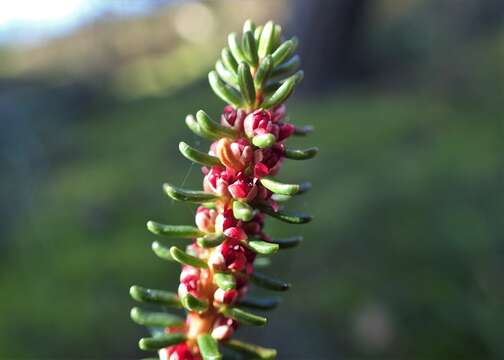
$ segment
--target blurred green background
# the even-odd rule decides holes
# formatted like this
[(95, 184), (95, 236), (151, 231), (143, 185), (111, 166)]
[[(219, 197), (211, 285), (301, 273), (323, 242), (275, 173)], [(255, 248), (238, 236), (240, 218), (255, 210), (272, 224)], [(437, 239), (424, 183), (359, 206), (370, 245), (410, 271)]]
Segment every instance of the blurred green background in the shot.
[(237, 337), (280, 349), (280, 359), (504, 359), (502, 331), (504, 320), (504, 248), (503, 239), (504, 181), (504, 4), (499, 0), (255, 1), (42, 1), (19, 0), (0, 4), (0, 359), (121, 359), (142, 357), (136, 342), (146, 331), (130, 322), (128, 287), (134, 283), (156, 288), (176, 289), (179, 267), (156, 259), (149, 247), (154, 237), (144, 229), (147, 218), (175, 224), (191, 223), (193, 207), (169, 201), (160, 191), (165, 180), (194, 187), (201, 186), (200, 168), (190, 165), (176, 150), (180, 139), (206, 148), (184, 125), (184, 115), (204, 109), (217, 118), (224, 104), (212, 93), (205, 79), (230, 31), (238, 30), (246, 17), (261, 22), (271, 18), (284, 24), (285, 33), (300, 36), (306, 81), (288, 104), (293, 123), (314, 125), (316, 131), (308, 137), (291, 140), (292, 147), (320, 146), (320, 156), (313, 161), (285, 163), (282, 178), (290, 181), (312, 180), (314, 190), (292, 203), (292, 208), (313, 213), (314, 222), (303, 227), (285, 226), (271, 219), (266, 228), (275, 236), (304, 234), (302, 247), (277, 254), (269, 272), (293, 283), (280, 308), (270, 314), (268, 327), (260, 329), (240, 328)]

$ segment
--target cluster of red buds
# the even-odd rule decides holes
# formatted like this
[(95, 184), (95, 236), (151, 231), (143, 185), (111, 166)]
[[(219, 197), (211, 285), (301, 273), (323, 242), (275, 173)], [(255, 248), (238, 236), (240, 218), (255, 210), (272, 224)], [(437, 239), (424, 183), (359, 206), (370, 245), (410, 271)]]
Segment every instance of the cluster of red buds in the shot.
[(231, 338), (240, 324), (262, 326), (268, 321), (265, 317), (250, 312), (244, 308), (268, 310), (276, 306), (279, 299), (251, 297), (248, 293), (250, 283), (274, 291), (286, 291), (291, 285), (255, 270), (268, 262), (267, 256), (275, 253), (279, 250), (296, 246), (302, 239), (298, 236), (286, 239), (273, 239), (264, 232), (265, 214), (291, 224), (301, 224), (312, 220), (307, 214), (284, 212), (282, 204), (293, 196), (306, 191), (311, 184), (288, 184), (277, 181), (274, 177), (279, 171), (284, 159), (305, 160), (316, 155), (318, 149), (295, 150), (287, 148), (284, 143), (292, 135), (306, 135), (312, 129), (296, 127), (287, 120), (285, 102), (304, 75), (299, 69), (299, 57), (293, 54), (298, 43), (295, 38), (283, 42), (280, 26), (270, 22), (257, 27), (249, 19), (244, 25), (241, 40), (235, 32), (228, 36), (229, 47), (223, 49), (215, 70), (209, 73), (210, 84), (215, 93), (228, 104), (224, 109), (219, 122), (214, 121), (202, 110), (186, 117), (186, 124), (195, 134), (212, 141), (208, 153), (198, 150), (183, 142), (178, 145), (183, 156), (195, 163), (202, 165), (203, 178), (203, 191), (182, 189), (171, 184), (164, 183), (164, 192), (174, 200), (198, 204), (195, 217), (195, 226), (165, 225), (150, 220), (147, 224), (148, 231), (164, 237), (176, 237), (188, 239), (191, 243), (183, 250), (175, 246), (168, 247), (162, 242), (154, 241), (152, 247), (156, 255), (163, 259), (180, 263), (182, 268), (178, 293), (132, 286), (129, 293), (137, 301), (185, 309), (186, 319), (168, 313), (147, 311), (136, 307), (132, 309), (131, 316), (134, 321), (149, 328), (153, 336), (140, 339), (139, 347), (144, 350), (158, 351), (159, 358), (164, 360), (221, 359), (220, 345), (253, 358), (271, 359), (276, 357), (277, 351)]

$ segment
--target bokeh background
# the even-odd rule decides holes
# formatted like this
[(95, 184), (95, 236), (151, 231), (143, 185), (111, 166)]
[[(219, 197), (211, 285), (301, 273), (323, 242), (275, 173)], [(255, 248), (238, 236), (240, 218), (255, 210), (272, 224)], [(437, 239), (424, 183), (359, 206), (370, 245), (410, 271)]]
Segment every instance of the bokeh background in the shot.
[(151, 253), (150, 244), (154, 237), (145, 230), (145, 221), (150, 218), (173, 224), (192, 222), (192, 207), (170, 201), (161, 192), (163, 181), (199, 187), (202, 174), (176, 151), (179, 140), (205, 147), (184, 125), (184, 116), (203, 108), (216, 118), (224, 104), (212, 94), (205, 77), (225, 43), (225, 33), (239, 29), (247, 17), (261, 23), (271, 18), (282, 23), (287, 34), (299, 36), (306, 79), (289, 103), (290, 118), (299, 125), (313, 124), (316, 131), (307, 138), (293, 139), (292, 147), (320, 146), (320, 156), (313, 161), (286, 163), (282, 178), (293, 181), (312, 180), (313, 191), (295, 201), (291, 208), (312, 212), (316, 221), (303, 227), (285, 226), (271, 219), (267, 228), (277, 236), (304, 234), (302, 247), (277, 254), (269, 272), (293, 283), (280, 308), (269, 314), (270, 322), (264, 329), (240, 329), (238, 337), (280, 349), (280, 359), (504, 359), (503, 217), (504, 209), (504, 2), (497, 0), (309, 0), (148, 1), (20, 0), (0, 2), (0, 359), (125, 359), (142, 357), (136, 342), (146, 331), (129, 320), (130, 299), (127, 292), (131, 283), (174, 290), (177, 284), (178, 266), (162, 262)]

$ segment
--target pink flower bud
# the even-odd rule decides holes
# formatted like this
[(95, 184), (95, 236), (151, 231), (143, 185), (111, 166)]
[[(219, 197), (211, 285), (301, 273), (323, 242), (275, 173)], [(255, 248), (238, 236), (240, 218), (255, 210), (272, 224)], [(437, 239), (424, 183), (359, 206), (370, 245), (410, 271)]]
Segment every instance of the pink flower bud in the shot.
[(266, 149), (259, 149), (255, 151), (254, 158), (255, 163), (261, 163), (267, 166), (269, 170), (269, 175), (275, 176), (280, 168), (283, 161), (284, 155), (283, 157), (285, 145), (277, 143), (271, 147)]
[(221, 124), (227, 127), (232, 128), (240, 132), (243, 131), (243, 122), (247, 113), (242, 109), (235, 110), (229, 105), (225, 107), (223, 112), (221, 116)]
[(232, 141), (227, 138), (223, 138), (216, 142), (214, 148), (215, 154), (219, 159), (223, 165), (224, 165), (228, 168), (238, 171), (245, 169), (251, 162), (253, 157), (253, 149), (248, 142), (244, 139), (240, 139), (236, 141)]
[(187, 344), (188, 343), (182, 343), (162, 349), (157, 352), (161, 360), (201, 360), (200, 355), (196, 355), (192, 354)]
[(247, 236), (250, 236), (262, 238), (262, 229), (264, 225), (264, 214), (260, 213), (256, 213), (250, 222), (240, 222), (239, 225), (242, 229), (246, 232)]
[(252, 201), (256, 197), (257, 193), (257, 186), (253, 183), (242, 179), (238, 179), (228, 186), (228, 190), (232, 197), (236, 199), (244, 200), (248, 202)]
[(214, 293), (214, 299), (217, 303), (222, 304), (228, 305), (232, 304), (237, 300), (238, 296), (239, 295), (237, 290), (233, 289), (228, 290), (224, 290), (220, 288), (218, 288)]
[(286, 139), (291, 136), (294, 132), (295, 130), (295, 126), (291, 124), (287, 123), (285, 123), (280, 126), (280, 128), (279, 135), (277, 140), (280, 141), (282, 141)]
[(232, 239), (228, 239), (221, 244), (214, 253), (219, 252), (222, 256), (224, 260), (226, 268), (230, 270), (235, 270), (239, 272), (245, 271), (248, 263), (252, 263), (255, 258), (255, 253), (254, 253), (239, 243), (239, 241)]
[(260, 162), (259, 162), (254, 165), (254, 177), (257, 178), (261, 178), (267, 176), (269, 173), (269, 168), (264, 164)]
[(227, 237), (231, 238), (238, 241), (242, 241), (247, 239), (247, 236), (244, 230), (238, 227), (230, 227), (224, 231), (224, 235)]
[(194, 267), (185, 265), (187, 266), (183, 266), (180, 277), (180, 284), (178, 290), (178, 294), (180, 298), (184, 297), (189, 293), (194, 296), (198, 297), (198, 291), (200, 287), (200, 270)]
[(223, 233), (224, 231), (225, 230), (231, 227), (236, 226), (237, 222), (238, 221), (234, 218), (233, 213), (231, 209), (228, 209), (224, 211), (224, 212), (217, 215), (215, 223), (215, 231), (219, 233)]
[(274, 122), (278, 122), (282, 120), (285, 117), (286, 113), (286, 107), (283, 103), (282, 105), (278, 106), (271, 110), (272, 114), (272, 121)]
[(215, 270), (224, 270), (226, 267), (226, 261), (222, 253), (222, 245), (219, 245), (211, 255), (208, 262), (211, 267)]
[(197, 210), (195, 218), (195, 222), (199, 230), (204, 232), (213, 233), (215, 230), (215, 221), (218, 214), (214, 209), (210, 209), (200, 206)]
[(213, 166), (210, 170), (206, 175), (203, 182), (203, 186), (205, 191), (215, 193), (222, 196), (229, 197), (228, 187), (229, 183), (233, 181), (234, 176), (221, 167), (219, 166)]
[(211, 335), (217, 340), (223, 340), (227, 339), (232, 336), (238, 324), (235, 320), (221, 316), (215, 321)]
[(270, 111), (262, 109), (258, 109), (252, 113), (248, 114), (244, 121), (244, 130), (247, 136), (251, 138), (257, 135), (269, 134), (273, 134), (277, 139), (279, 134), (279, 127), (273, 120)]

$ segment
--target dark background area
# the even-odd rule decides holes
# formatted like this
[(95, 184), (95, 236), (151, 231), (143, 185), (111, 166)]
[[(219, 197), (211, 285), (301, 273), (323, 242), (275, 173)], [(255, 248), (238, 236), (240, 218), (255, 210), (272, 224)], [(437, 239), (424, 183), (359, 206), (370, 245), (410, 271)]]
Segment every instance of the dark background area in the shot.
[[(143, 357), (136, 342), (146, 331), (130, 321), (128, 288), (132, 284), (175, 290), (180, 267), (158, 260), (149, 249), (154, 237), (145, 230), (145, 220), (154, 219), (173, 224), (191, 223), (193, 207), (171, 201), (162, 194), (161, 184), (166, 181), (198, 188), (203, 176), (177, 152), (178, 140), (205, 147), (184, 125), (184, 115), (203, 109), (216, 118), (224, 104), (212, 94), (205, 77), (225, 43), (226, 32), (239, 30), (246, 17), (261, 23), (271, 18), (283, 24), (287, 35), (299, 35), (305, 80), (287, 106), (293, 123), (314, 125), (315, 133), (291, 141), (292, 147), (319, 146), (321, 155), (309, 162), (287, 162), (281, 179), (313, 182), (313, 190), (295, 201), (291, 208), (312, 213), (316, 220), (304, 227), (286, 226), (269, 219), (267, 228), (274, 236), (305, 235), (302, 247), (275, 255), (269, 272), (294, 284), (292, 290), (282, 295), (284, 303), (269, 315), (269, 325), (260, 329), (241, 328), (236, 337), (279, 349), (279, 359), (504, 359), (502, 336), (504, 292), (502, 281), (504, 273), (503, 213), (504, 209), (504, 6), (502, 1), (439, 0), (230, 1), (144, 1), (147, 10), (125, 16), (110, 9), (70, 32), (28, 44), (14, 39), (0, 46), (0, 262), (0, 359), (74, 358), (118, 359)], [(9, 29), (0, 21), (0, 39), (9, 38)], [(131, 2), (118, 2), (117, 8), (128, 13)]]

